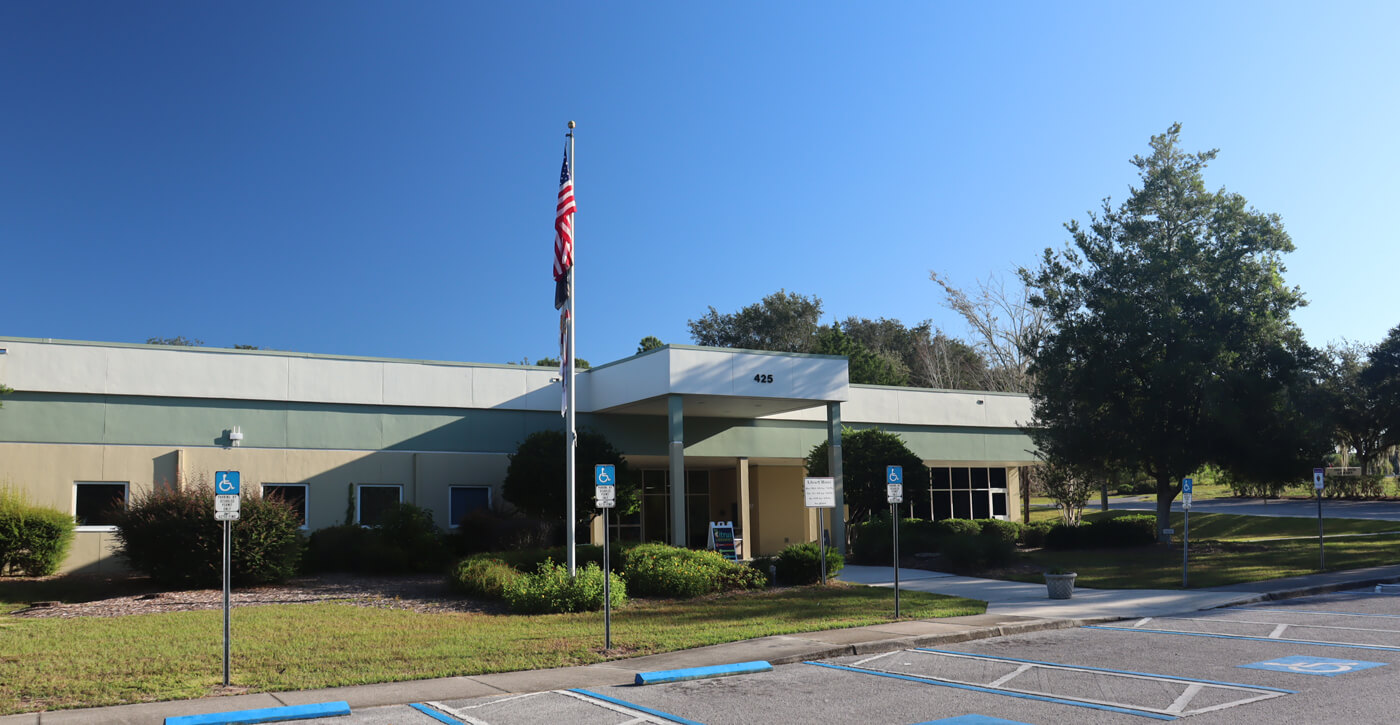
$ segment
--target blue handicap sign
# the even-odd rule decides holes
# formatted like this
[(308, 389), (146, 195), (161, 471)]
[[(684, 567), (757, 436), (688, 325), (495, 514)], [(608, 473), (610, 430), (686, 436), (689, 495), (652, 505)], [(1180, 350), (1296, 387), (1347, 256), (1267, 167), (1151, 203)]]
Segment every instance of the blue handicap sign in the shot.
[(1308, 675), (1333, 676), (1386, 665), (1388, 663), (1362, 661), (1309, 656), (1292, 656), (1238, 666), (1242, 668), (1289, 672)]
[(1183, 479), (1183, 487), (1182, 489), (1184, 493), (1193, 493), (1193, 479), (1188, 477)]
[(215, 473), (215, 493), (219, 495), (240, 495), (240, 472), (236, 471), (221, 471)]
[(595, 485), (604, 486), (609, 486), (616, 485), (615, 465), (611, 464), (597, 464), (595, 467)]
[(887, 466), (887, 484), (902, 484), (902, 466)]

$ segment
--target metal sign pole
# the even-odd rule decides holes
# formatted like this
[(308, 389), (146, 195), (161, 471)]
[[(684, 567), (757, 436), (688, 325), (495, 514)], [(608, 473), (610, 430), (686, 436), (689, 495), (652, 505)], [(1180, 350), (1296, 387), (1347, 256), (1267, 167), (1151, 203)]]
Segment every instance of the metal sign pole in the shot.
[(611, 650), (610, 621), (610, 560), (609, 553), (610, 545), (608, 508), (603, 508), (604, 526), (603, 579), (604, 609), (605, 637), (605, 650)]
[(1319, 547), (1320, 563), (1320, 571), (1326, 571), (1325, 560), (1324, 535), (1324, 528), (1322, 512), (1322, 499), (1321, 497), (1322, 491), (1319, 487), (1316, 492), (1318, 515)]
[(1188, 572), (1189, 550), (1189, 514), (1190, 510), (1188, 506), (1184, 512), (1183, 556), (1183, 588), (1188, 588)]
[(898, 503), (892, 503), (891, 508), (893, 527), (893, 552), (894, 574), (894, 615), (897, 620), (900, 616), (900, 600), (899, 567), (900, 560), (899, 549), (899, 530)]
[(226, 687), (230, 685), (230, 667), (231, 637), (230, 614), (231, 603), (230, 599), (231, 581), (231, 522), (226, 520), (223, 523), (223, 599), (224, 621), (223, 674), (223, 683)]
[(823, 513), (824, 509), (818, 508), (818, 520), (819, 528), (818, 535), (819, 539), (820, 557), (821, 583), (827, 585), (826, 572), (826, 558), (824, 528), (824, 518)]

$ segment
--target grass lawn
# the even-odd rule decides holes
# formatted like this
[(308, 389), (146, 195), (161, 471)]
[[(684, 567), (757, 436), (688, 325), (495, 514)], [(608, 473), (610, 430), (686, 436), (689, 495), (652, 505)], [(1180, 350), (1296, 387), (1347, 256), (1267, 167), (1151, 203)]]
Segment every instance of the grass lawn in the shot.
[[(1190, 581), (1191, 588), (1218, 586), (1315, 573), (1319, 562), (1316, 519), (1196, 513), (1191, 516)], [(1047, 569), (1059, 568), (1078, 572), (1077, 585), (1094, 588), (1132, 588), (1181, 589), (1182, 561), (1180, 538), (1183, 528), (1183, 514), (1172, 515), (1172, 526), (1177, 532), (1175, 546), (1125, 549), (1056, 551), (1042, 550), (1026, 553), (1023, 563)], [(1349, 519), (1324, 519), (1328, 570), (1344, 570), (1400, 563), (1400, 535), (1345, 536), (1400, 531), (1400, 522)], [(1022, 569), (995, 572), (1001, 578), (1038, 582), (1043, 580), (1039, 572)], [(1086, 515), (1087, 520), (1118, 517), (1130, 512), (1110, 511)], [(1306, 537), (1292, 540), (1259, 541), (1284, 537)]]
[[(778, 634), (868, 625), (891, 621), (894, 593), (888, 589), (836, 584), (723, 595), (687, 601), (636, 600), (612, 615), (613, 652), (604, 653), (602, 613), (523, 616), (449, 613), (430, 614), (338, 604), (274, 605), (234, 609), (232, 683), (257, 691), (277, 691), (578, 665)], [(0, 714), (198, 697), (214, 693), (222, 683), (222, 611), (215, 610), (107, 618), (43, 619), (0, 616)], [(984, 613), (985, 602), (902, 591), (901, 611), (909, 619)]]

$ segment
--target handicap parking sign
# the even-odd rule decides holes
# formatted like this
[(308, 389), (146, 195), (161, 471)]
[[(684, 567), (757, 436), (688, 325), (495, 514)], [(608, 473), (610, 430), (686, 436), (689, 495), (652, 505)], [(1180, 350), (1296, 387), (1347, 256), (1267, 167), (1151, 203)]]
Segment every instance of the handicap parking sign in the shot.
[(1239, 666), (1243, 668), (1278, 671), (1312, 675), (1333, 676), (1381, 666), (1388, 663), (1372, 662), (1308, 656), (1292, 656)]

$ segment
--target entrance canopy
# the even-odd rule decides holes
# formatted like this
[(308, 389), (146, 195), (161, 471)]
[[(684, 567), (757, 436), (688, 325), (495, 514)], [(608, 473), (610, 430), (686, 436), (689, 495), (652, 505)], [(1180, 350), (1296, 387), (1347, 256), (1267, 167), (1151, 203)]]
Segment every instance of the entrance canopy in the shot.
[(848, 365), (845, 357), (696, 347), (672, 345), (590, 370), (579, 383), (580, 409), (587, 412), (666, 416), (672, 397), (678, 395), (688, 415), (723, 418), (754, 418), (843, 402), (849, 399)]

